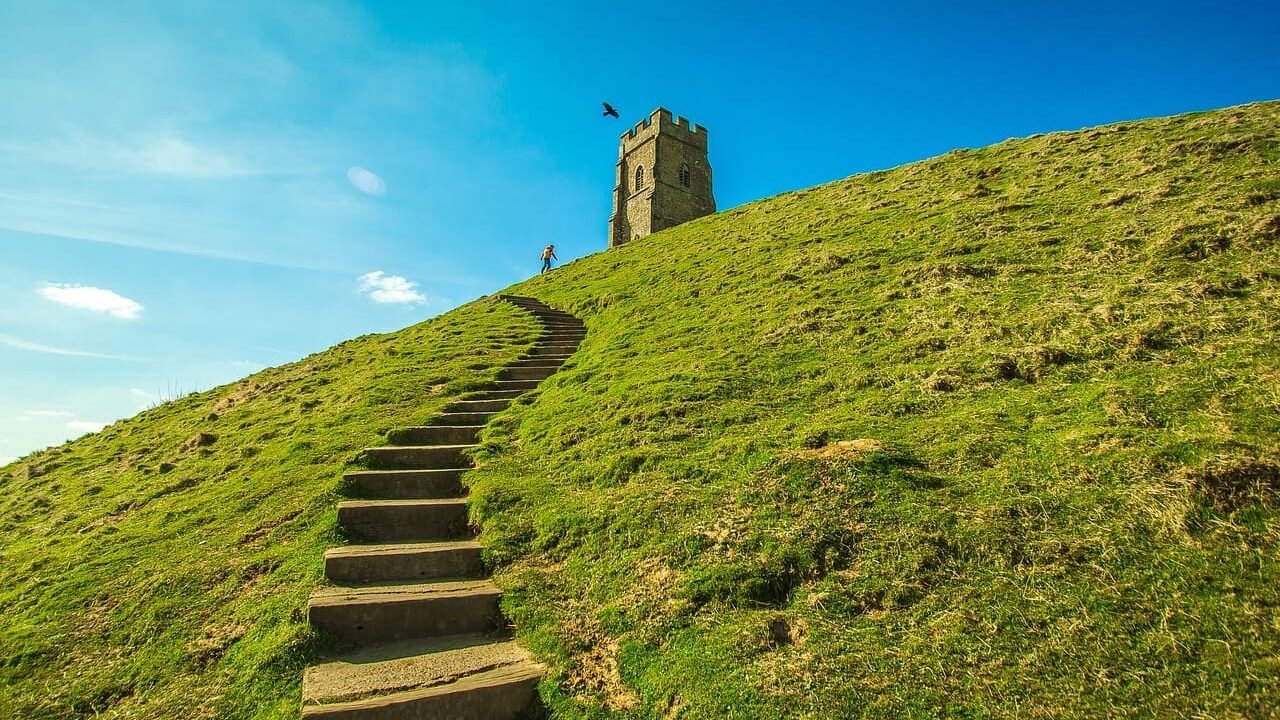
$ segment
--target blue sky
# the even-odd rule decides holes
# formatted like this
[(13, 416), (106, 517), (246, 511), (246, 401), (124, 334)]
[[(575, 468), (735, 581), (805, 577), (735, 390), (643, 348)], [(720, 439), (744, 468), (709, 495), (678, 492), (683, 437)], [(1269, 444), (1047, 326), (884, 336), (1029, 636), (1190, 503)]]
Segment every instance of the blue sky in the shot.
[[(618, 134), (660, 104), (709, 128), (717, 199), (721, 210), (779, 192), (1016, 136), (1280, 97), (1280, 5), (1269, 3), (768, 3), (604, 3), (76, 2), (0, 0), (0, 462), (75, 436), (184, 391), (203, 390), (361, 334), (401, 328), (535, 273), (540, 247), (554, 241), (562, 261), (604, 250)], [(621, 110), (622, 121), (601, 119), (598, 102), (607, 99)]]

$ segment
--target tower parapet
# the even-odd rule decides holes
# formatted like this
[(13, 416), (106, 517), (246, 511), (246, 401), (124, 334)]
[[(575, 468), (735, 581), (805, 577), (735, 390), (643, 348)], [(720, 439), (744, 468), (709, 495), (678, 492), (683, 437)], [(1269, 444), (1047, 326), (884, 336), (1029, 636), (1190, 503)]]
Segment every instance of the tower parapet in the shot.
[(664, 108), (660, 107), (621, 135), (608, 244), (613, 247), (663, 229), (715, 212), (706, 127), (692, 123), (688, 118), (678, 118)]

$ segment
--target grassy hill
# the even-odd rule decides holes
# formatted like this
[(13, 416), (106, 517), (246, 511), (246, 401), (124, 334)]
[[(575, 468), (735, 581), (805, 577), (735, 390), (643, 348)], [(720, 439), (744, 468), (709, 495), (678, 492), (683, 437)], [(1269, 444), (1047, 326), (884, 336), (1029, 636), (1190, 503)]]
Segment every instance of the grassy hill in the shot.
[(934, 716), (1096, 717), (1106, 715), (1261, 717), (1280, 714), (1280, 128), (1278, 103), (1005, 142), (767, 199), (602, 253), (513, 288), (580, 314), (591, 330), (571, 367), (552, 378), (537, 403), (506, 415), (473, 482), (477, 511), (520, 632), (560, 673), (553, 703), (567, 717), (812, 718)]
[[(603, 252), (511, 288), (581, 315), (590, 331), (575, 358), (530, 401), (509, 409), (486, 434), (471, 481), (475, 515), (521, 638), (554, 669), (544, 693), (557, 718), (1276, 716), (1280, 672), (1280, 103), (1265, 104), (1009, 141), (759, 201)], [(296, 712), (298, 672), (318, 645), (300, 618), (308, 591), (319, 579), (320, 547), (334, 541), (334, 496), (340, 467), (387, 429), (421, 419), (530, 344), (534, 322), (486, 299), (400, 333), (354, 340), (301, 362), (171, 404), (0, 470), (0, 713), (36, 717), (287, 717)]]
[(336, 492), (342, 468), (364, 447), (379, 444), (386, 431), (430, 416), (469, 387), (478, 386), (534, 342), (538, 324), (506, 303), (484, 301), (391, 335), (359, 337), (285, 367), (267, 370), (239, 382), (162, 405), (85, 438), (24, 459), (0, 472), (0, 718), (288, 718), (298, 716), (301, 670), (322, 648), (305, 620), (306, 597), (321, 578), (322, 549), (336, 543)]

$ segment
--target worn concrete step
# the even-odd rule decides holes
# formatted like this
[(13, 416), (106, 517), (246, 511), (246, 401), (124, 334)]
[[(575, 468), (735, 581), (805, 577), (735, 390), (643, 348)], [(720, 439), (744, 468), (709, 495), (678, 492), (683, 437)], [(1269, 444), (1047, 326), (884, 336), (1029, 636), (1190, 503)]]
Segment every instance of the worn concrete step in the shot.
[(481, 412), (494, 413), (499, 412), (507, 408), (512, 401), (508, 399), (467, 399), (455, 401), (446, 406), (445, 411), (449, 413), (468, 412)]
[(428, 423), (432, 425), (445, 425), (449, 426), (466, 425), (486, 425), (495, 413), (491, 412), (444, 412), (436, 415), (428, 419)]
[(563, 364), (569, 356), (567, 355), (559, 356), (521, 357), (504, 368), (521, 367), (547, 367), (556, 368)]
[(541, 381), (539, 380), (508, 380), (501, 379), (490, 382), (484, 389), (489, 390), (506, 390), (513, 389), (530, 390), (536, 388)]
[(472, 464), (463, 452), (475, 446), (467, 444), (455, 445), (420, 445), (416, 446), (400, 445), (367, 448), (363, 451), (368, 467), (372, 469), (431, 469), (465, 467)]
[(567, 320), (541, 319), (540, 324), (546, 329), (585, 330), (585, 324), (580, 321), (574, 320), (573, 321)]
[(543, 340), (537, 343), (531, 348), (529, 352), (536, 350), (542, 351), (543, 353), (550, 354), (554, 351), (555, 354), (572, 355), (580, 344), (581, 340), (580, 337), (568, 340)]
[(460, 478), (466, 468), (450, 468), (430, 470), (399, 470), (357, 471), (346, 473), (344, 478), (352, 488), (352, 494), (364, 498), (407, 499), (449, 498), (461, 495), (463, 491)]
[(394, 445), (467, 445), (475, 443), (478, 435), (483, 425), (473, 425), (451, 426), (440, 425), (407, 427), (394, 430), (388, 434), (388, 441)]
[(521, 363), (534, 362), (563, 364), (573, 357), (573, 353), (569, 352), (533, 354), (532, 350), (521, 356), (516, 362)]
[(354, 500), (340, 502), (338, 506), (338, 522), (343, 531), (352, 537), (373, 542), (385, 542), (451, 540), (465, 537), (468, 533), (466, 498), (443, 498), (438, 499), (388, 500)]
[(499, 377), (503, 379), (518, 380), (542, 380), (554, 374), (558, 371), (558, 366), (536, 366), (532, 367), (522, 366), (509, 366), (500, 371)]
[(500, 399), (513, 400), (528, 391), (526, 390), (516, 389), (514, 390), (495, 390), (481, 391), (468, 394), (464, 399), (471, 400), (495, 400)]
[(360, 587), (323, 587), (313, 592), (309, 604), (309, 620), (316, 628), (347, 643), (367, 645), (428, 637), (490, 631), (499, 626), (498, 600), (500, 591), (489, 580), (461, 580), (424, 583), (375, 585)]
[[(417, 664), (388, 661), (367, 663), (350, 683), (352, 687), (374, 687), (352, 700), (333, 702), (308, 702), (305, 690), (302, 717), (307, 720), (513, 720), (523, 716), (539, 702), (536, 691), (537, 684), (545, 672), (545, 668), (527, 659), (514, 660), (517, 649), (508, 651), (506, 647), (478, 653), (453, 652), (438, 660), (431, 654), (419, 656)], [(381, 686), (403, 687), (399, 690), (380, 691)]]
[(578, 347), (577, 343), (557, 343), (553, 344), (538, 344), (531, 348), (525, 355), (535, 357), (548, 356), (569, 357)]
[(379, 695), (441, 685), (491, 669), (531, 661), (528, 653), (504, 634), (483, 634), (475, 633), (417, 639), (369, 646), (345, 653), (307, 669), (303, 677), (302, 698), (304, 705), (341, 702)]
[(500, 295), (499, 297), (504, 300), (513, 304), (520, 305), (536, 305), (544, 307), (550, 307), (535, 298), (526, 296), (510, 295)]
[(356, 584), (380, 582), (478, 577), (484, 574), (480, 544), (473, 540), (461, 541), (344, 546), (327, 550), (325, 554), (325, 574), (330, 581), (346, 584)]

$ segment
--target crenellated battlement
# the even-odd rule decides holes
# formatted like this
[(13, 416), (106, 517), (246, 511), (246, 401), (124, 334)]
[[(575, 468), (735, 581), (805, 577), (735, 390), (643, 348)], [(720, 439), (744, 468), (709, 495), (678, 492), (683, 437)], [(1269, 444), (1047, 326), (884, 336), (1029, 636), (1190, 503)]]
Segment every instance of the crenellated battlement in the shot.
[(657, 134), (667, 134), (704, 149), (707, 145), (707, 131), (705, 127), (692, 123), (688, 118), (675, 116), (669, 110), (660, 107), (651, 112), (649, 116), (622, 134), (620, 151), (624, 153), (630, 149)]
[(621, 135), (613, 202), (613, 212), (609, 225), (609, 245), (613, 247), (702, 216), (715, 212), (706, 129), (659, 107)]

